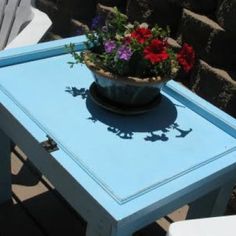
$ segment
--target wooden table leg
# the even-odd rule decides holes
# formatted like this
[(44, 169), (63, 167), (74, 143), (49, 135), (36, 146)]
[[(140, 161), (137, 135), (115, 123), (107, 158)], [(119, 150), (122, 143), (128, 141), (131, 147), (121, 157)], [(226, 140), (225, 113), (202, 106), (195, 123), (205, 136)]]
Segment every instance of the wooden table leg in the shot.
[(4, 203), (9, 201), (11, 198), (11, 177), (10, 162), (11, 146), (10, 139), (6, 136), (4, 132), (0, 130), (0, 205)]
[(189, 210), (186, 219), (191, 219), (207, 217), (221, 216), (224, 215), (225, 210), (229, 199), (232, 193), (233, 188), (235, 184), (235, 180), (233, 181), (231, 180), (230, 182), (226, 183), (220, 188), (216, 190), (211, 192), (204, 196), (189, 204)]
[(91, 223), (88, 223), (87, 225), (86, 232), (86, 236), (132, 236), (133, 234), (129, 232), (128, 233), (125, 229), (119, 230), (113, 228), (112, 225), (106, 225), (108, 224), (102, 225), (102, 224), (95, 226)]

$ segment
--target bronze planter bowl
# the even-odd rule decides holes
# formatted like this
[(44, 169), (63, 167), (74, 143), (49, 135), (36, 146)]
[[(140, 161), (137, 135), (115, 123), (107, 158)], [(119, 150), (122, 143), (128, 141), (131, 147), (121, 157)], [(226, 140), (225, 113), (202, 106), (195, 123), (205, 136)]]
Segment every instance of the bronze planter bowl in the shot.
[(105, 99), (118, 106), (135, 107), (143, 107), (152, 103), (156, 100), (160, 98), (160, 89), (170, 78), (153, 77), (147, 78), (138, 78), (129, 76), (125, 77), (120, 76), (104, 70), (100, 68), (88, 59), (86, 55), (84, 57), (84, 61), (86, 65), (92, 72), (95, 80), (97, 93), (100, 97)]

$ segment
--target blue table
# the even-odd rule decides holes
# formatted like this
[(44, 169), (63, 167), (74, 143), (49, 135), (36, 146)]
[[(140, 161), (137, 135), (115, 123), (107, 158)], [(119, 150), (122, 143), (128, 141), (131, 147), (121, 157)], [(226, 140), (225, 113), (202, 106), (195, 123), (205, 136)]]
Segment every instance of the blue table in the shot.
[[(123, 116), (114, 114), (100, 108), (91, 101), (88, 95), (88, 89), (93, 80), (92, 75), (84, 65), (78, 65), (71, 69), (67, 63), (73, 58), (65, 52), (64, 45), (70, 42), (76, 43), (78, 51), (83, 49), (84, 36), (29, 47), (0, 52), (0, 140), (1, 144), (0, 169), (0, 203), (10, 200), (10, 164), (9, 160), (11, 140), (21, 148), (35, 165), (54, 185), (61, 194), (88, 223), (86, 236), (126, 236), (189, 202), (190, 206), (188, 218), (222, 215), (236, 179), (236, 120), (205, 101), (174, 81), (170, 81), (162, 90), (163, 98), (160, 105), (151, 112), (136, 116)], [(50, 153), (44, 149), (40, 143), (45, 140), (48, 135), (55, 141), (59, 149)]]

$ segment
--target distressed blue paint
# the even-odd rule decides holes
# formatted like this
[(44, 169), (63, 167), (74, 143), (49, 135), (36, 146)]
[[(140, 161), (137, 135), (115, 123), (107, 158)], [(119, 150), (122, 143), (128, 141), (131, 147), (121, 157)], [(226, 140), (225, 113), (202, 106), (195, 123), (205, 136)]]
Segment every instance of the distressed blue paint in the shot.
[(235, 138), (236, 138), (236, 131), (235, 133), (236, 128), (235, 119), (229, 115), (225, 113), (224, 113), (216, 107), (212, 105), (208, 102), (199, 97), (186, 88), (178, 84), (173, 81), (169, 81), (168, 86), (166, 86), (162, 89), (165, 91), (169, 91), (170, 94), (171, 92), (171, 96), (176, 98), (186, 104), (189, 108), (189, 109), (193, 110), (200, 115), (204, 117), (210, 122), (216, 125)]
[[(57, 48), (61, 48), (72, 39), (22, 49), (11, 55), (2, 55), (3, 60), (10, 65), (12, 56), (15, 66), (0, 68), (0, 100), (33, 136), (40, 141), (45, 134), (50, 134), (58, 144), (61, 149), (52, 155), (113, 217), (124, 222), (132, 215), (132, 219), (139, 218), (139, 213), (134, 218), (135, 212), (141, 211), (145, 214), (166, 205), (171, 209), (185, 203), (182, 197), (188, 194), (190, 199), (196, 199), (196, 192), (194, 197), (190, 192), (206, 184), (211, 183), (216, 178), (235, 169), (236, 157), (236, 151), (235, 131), (236, 123), (234, 119), (176, 83), (172, 80), (163, 90), (164, 98), (161, 105), (155, 110), (147, 114), (133, 117), (124, 117), (110, 113), (95, 106), (86, 97), (86, 90), (93, 81), (92, 76), (85, 66), (79, 65), (71, 69), (66, 63), (72, 59), (70, 55), (59, 53)], [(233, 176), (224, 177), (225, 181)], [(48, 52), (47, 57), (41, 52)], [(21, 63), (20, 55), (23, 55)]]
[(83, 36), (77, 36), (79, 37), (74, 37), (66, 39), (43, 43), (32, 46), (20, 47), (18, 48), (8, 49), (0, 52), (0, 67), (7, 66), (34, 60), (50, 57), (53, 53), (55, 57), (57, 55), (66, 54), (67, 50), (65, 49), (65, 45), (70, 43), (74, 43), (76, 50), (80, 50), (84, 48), (83, 42), (85, 41), (85, 37)]
[[(115, 115), (96, 107), (89, 99), (84, 99), (80, 96), (74, 97), (66, 91), (68, 86), (80, 89), (88, 89), (92, 81), (92, 76), (85, 66), (79, 65), (70, 70), (67, 63), (71, 58), (67, 55), (63, 55), (11, 66), (12, 70), (6, 67), (1, 69), (0, 89), (37, 124), (45, 133), (49, 134), (68, 155), (74, 160), (101, 186), (120, 204), (124, 203), (150, 191), (210, 162), (236, 151), (236, 144), (235, 139), (204, 118), (186, 108), (185, 104), (163, 92), (164, 97), (162, 103), (155, 111), (139, 116), (128, 117)], [(154, 139), (163, 136), (165, 140), (148, 141), (152, 138), (150, 132), (154, 133)], [(190, 132), (184, 137), (180, 137), (182, 130)], [(99, 120), (92, 123), (90, 116)], [(204, 138), (203, 130), (209, 135)], [(179, 126), (174, 128), (175, 124)]]

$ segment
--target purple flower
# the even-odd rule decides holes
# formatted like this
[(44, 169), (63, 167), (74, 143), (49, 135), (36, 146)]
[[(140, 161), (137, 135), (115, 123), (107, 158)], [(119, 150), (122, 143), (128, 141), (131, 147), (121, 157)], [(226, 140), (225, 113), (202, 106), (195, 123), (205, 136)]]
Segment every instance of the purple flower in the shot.
[(131, 58), (132, 54), (132, 53), (131, 49), (127, 46), (125, 45), (121, 45), (123, 46), (120, 46), (117, 52), (117, 54), (118, 58), (123, 60), (127, 61)]
[(105, 18), (103, 16), (99, 15), (95, 16), (92, 20), (91, 27), (92, 30), (96, 30), (97, 28), (101, 28), (105, 23)]
[(114, 41), (112, 40), (107, 40), (104, 44), (105, 51), (108, 53), (111, 53), (116, 47), (116, 45)]

